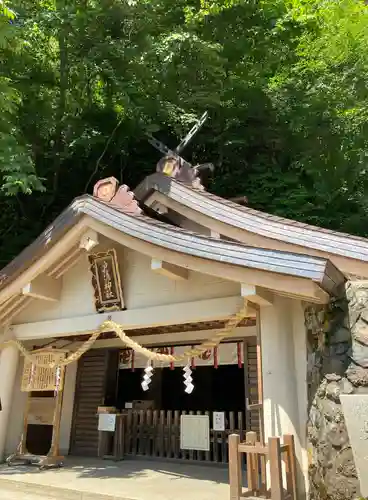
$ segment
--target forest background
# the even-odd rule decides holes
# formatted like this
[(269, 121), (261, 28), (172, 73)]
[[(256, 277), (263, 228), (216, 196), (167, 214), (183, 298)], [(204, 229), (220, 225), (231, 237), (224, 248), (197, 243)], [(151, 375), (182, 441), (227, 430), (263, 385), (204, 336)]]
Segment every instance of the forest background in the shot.
[(95, 180), (112, 175), (132, 187), (154, 170), (160, 155), (147, 142), (145, 133), (149, 132), (173, 147), (202, 113), (207, 110), (210, 118), (183, 156), (193, 163), (213, 162), (216, 168), (208, 189), (224, 197), (246, 195), (249, 206), (275, 214), (342, 231), (368, 236), (368, 5), (358, 0), (18, 0), (0, 2), (0, 268), (39, 234), (76, 196), (91, 191)]

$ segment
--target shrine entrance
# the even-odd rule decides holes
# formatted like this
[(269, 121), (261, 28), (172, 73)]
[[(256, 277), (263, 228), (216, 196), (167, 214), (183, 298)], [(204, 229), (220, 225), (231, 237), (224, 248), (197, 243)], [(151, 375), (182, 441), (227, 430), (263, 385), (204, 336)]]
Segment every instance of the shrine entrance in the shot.
[[(248, 405), (258, 401), (257, 360), (256, 338), (250, 337), (242, 341), (220, 344), (216, 349), (208, 351), (204, 356), (191, 361), (191, 367), (194, 390), (189, 394), (185, 392), (183, 365), (155, 365), (148, 390), (143, 390), (142, 382), (148, 361), (129, 350), (96, 350), (85, 355), (80, 362), (77, 386), (71, 453), (75, 455), (86, 455), (95, 456), (99, 454), (96, 412), (102, 401), (104, 406), (113, 408), (115, 412), (121, 415), (124, 421), (117, 435), (118, 443), (111, 438), (104, 449), (104, 455), (112, 457), (117, 446), (121, 456), (135, 456), (215, 463), (228, 463), (228, 436), (234, 432), (243, 437), (248, 430), (259, 431), (259, 411), (249, 411)], [(181, 449), (181, 420), (183, 415), (207, 415), (209, 419), (209, 450)], [(167, 346), (158, 350), (179, 353), (189, 346)], [(96, 381), (96, 370), (100, 373), (104, 366), (105, 376)]]

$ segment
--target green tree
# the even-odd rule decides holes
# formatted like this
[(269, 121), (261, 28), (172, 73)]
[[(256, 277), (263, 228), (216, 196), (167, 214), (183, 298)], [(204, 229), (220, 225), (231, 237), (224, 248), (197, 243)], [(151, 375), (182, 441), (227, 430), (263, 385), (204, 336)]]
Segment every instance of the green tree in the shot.
[(148, 130), (169, 144), (173, 145), (203, 111), (209, 110), (210, 120), (184, 155), (193, 162), (214, 161), (216, 169), (210, 189), (223, 196), (247, 195), (251, 206), (303, 221), (360, 234), (367, 234), (367, 186), (366, 163), (367, 139), (367, 6), (359, 0), (324, 2), (320, 0), (288, 0), (251, 2), (242, 0), (142, 0), (82, 0), (13, 0), (12, 25), (3, 13), (0, 26), (1, 101), (0, 178), (0, 203), (3, 209), (0, 215), (1, 260), (3, 264), (28, 243), (76, 196), (91, 189), (96, 179), (112, 174), (132, 187), (153, 170), (159, 156), (146, 141), (144, 133)]

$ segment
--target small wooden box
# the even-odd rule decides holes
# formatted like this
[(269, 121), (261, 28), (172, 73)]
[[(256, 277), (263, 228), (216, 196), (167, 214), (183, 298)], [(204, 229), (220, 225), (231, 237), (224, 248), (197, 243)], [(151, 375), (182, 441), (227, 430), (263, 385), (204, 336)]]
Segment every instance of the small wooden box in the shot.
[(117, 412), (116, 408), (114, 407), (101, 406), (97, 408), (97, 414), (116, 414)]
[(133, 400), (133, 410), (145, 410), (154, 409), (154, 401), (152, 400)]

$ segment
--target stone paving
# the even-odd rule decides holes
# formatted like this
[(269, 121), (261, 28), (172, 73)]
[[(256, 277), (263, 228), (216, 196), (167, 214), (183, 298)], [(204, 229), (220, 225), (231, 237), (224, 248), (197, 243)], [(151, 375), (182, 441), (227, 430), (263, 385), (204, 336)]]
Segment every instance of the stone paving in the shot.
[[(60, 469), (41, 471), (34, 467), (24, 466), (9, 467), (0, 465), (0, 500), (8, 500), (6, 496), (1, 495), (2, 488), (7, 492), (10, 500), (23, 500), (22, 494), (27, 493), (29, 497), (25, 496), (24, 500), (88, 500), (166, 500), (224, 500), (229, 498), (228, 471), (227, 466), (190, 465), (192, 464), (141, 460), (125, 460), (121, 462), (115, 462), (73, 457), (66, 460), (65, 466)], [(13, 498), (10, 492), (15, 492)]]

